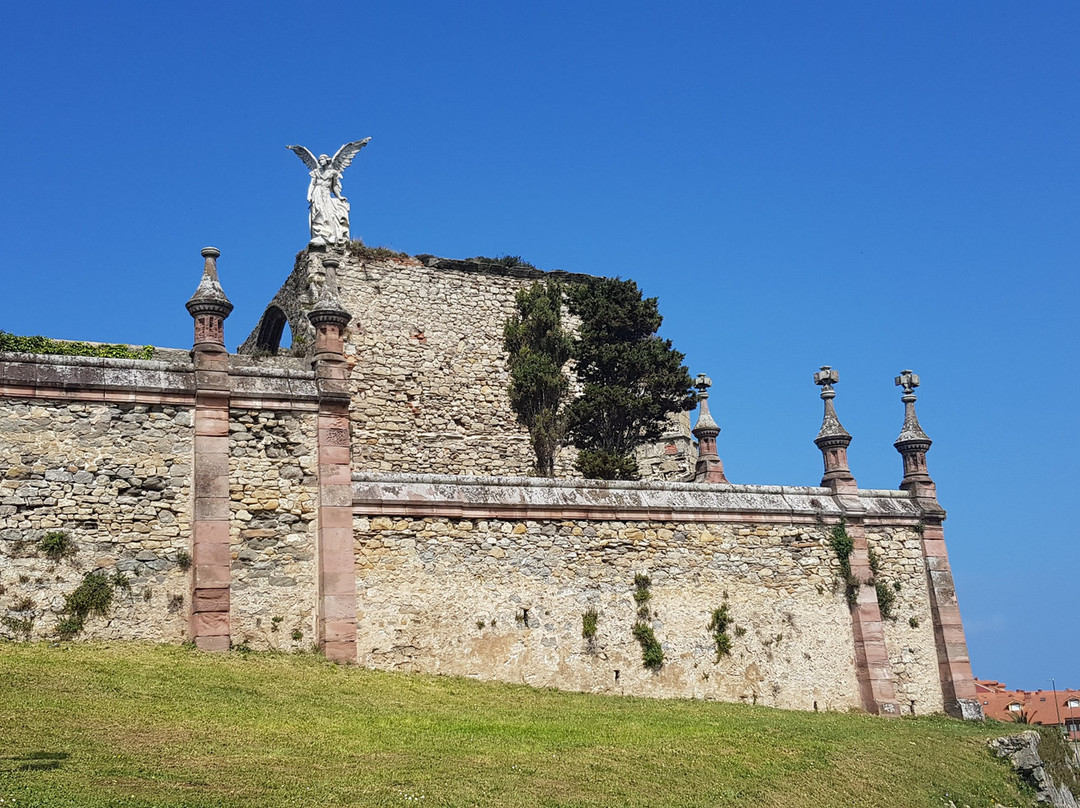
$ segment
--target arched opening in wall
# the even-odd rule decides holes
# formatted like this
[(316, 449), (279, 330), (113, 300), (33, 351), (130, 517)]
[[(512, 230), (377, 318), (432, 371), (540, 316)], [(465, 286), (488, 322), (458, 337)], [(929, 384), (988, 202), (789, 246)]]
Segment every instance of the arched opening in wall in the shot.
[[(256, 351), (265, 352), (276, 355), (278, 351), (284, 333), (288, 327), (287, 318), (281, 309), (276, 306), (270, 306), (263, 315), (255, 347)], [(291, 343), (291, 333), (289, 337)]]

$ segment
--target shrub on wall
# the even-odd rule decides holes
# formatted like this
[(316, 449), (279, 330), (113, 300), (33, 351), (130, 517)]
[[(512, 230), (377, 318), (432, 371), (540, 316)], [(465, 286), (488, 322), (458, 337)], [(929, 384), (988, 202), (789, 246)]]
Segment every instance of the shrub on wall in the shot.
[(854, 607), (857, 602), (860, 583), (852, 571), (850, 563), (850, 556), (854, 548), (854, 541), (847, 533), (845, 524), (841, 522), (832, 529), (830, 543), (837, 556), (840, 566), (840, 578), (845, 587), (845, 597), (849, 606)]
[(39, 541), (39, 547), (46, 557), (53, 561), (58, 562), (64, 558), (75, 554), (75, 548), (74, 543), (65, 531), (51, 531), (44, 534)]
[(41, 336), (20, 336), (0, 331), (0, 351), (45, 354), (134, 359), (152, 359), (155, 349), (151, 346), (134, 349), (130, 346), (115, 344), (94, 344), (83, 342), (57, 340)]
[(118, 588), (126, 590), (130, 590), (130, 581), (121, 573), (117, 572), (111, 577), (101, 570), (96, 570), (86, 574), (78, 587), (65, 598), (64, 616), (57, 625), (57, 633), (61, 639), (71, 639), (82, 631), (85, 625), (85, 620), (91, 615), (106, 616), (114, 598), (114, 589)]
[(664, 662), (664, 655), (663, 650), (655, 635), (652, 627), (645, 622), (652, 615), (648, 604), (651, 600), (651, 580), (649, 576), (644, 574), (636, 574), (634, 580), (635, 586), (634, 599), (638, 607), (637, 611), (638, 619), (632, 629), (632, 634), (641, 646), (643, 663), (646, 668), (655, 671), (659, 670)]
[(591, 608), (582, 613), (582, 637), (591, 643), (594, 641), (597, 631), (598, 617), (598, 613), (595, 608)]
[(716, 651), (716, 663), (723, 657), (731, 654), (732, 642), (727, 630), (731, 620), (728, 605), (724, 603), (712, 613), (708, 629), (712, 633)]

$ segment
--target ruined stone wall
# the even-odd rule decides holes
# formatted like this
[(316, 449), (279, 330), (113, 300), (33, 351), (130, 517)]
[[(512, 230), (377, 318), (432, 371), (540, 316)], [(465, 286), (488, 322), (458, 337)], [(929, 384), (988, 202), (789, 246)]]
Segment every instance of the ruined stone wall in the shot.
[[(483, 475), (528, 475), (535, 463), (527, 432), (517, 421), (507, 395), (509, 377), (503, 343), (503, 323), (515, 313), (515, 292), (549, 276), (568, 279), (585, 276), (424, 257), (363, 252), (340, 255), (342, 263), (333, 276), (323, 272), (320, 253), (300, 253), (294, 270), (272, 302), (268, 312), (280, 311), (288, 321), (295, 345), (279, 347), (297, 354), (309, 351), (314, 336), (306, 317), (320, 288), (328, 284), (337, 289), (341, 304), (352, 314), (345, 351), (351, 372), (353, 447), (353, 468), (364, 471), (445, 473)], [(696, 460), (686, 415), (673, 417), (670, 432), (659, 445), (639, 451), (643, 479), (684, 479)], [(565, 448), (556, 459), (556, 477), (575, 477), (573, 448)], [(239, 350), (251, 353), (259, 348), (260, 323)]]
[(515, 313), (514, 294), (535, 281), (540, 273), (525, 273), (525, 277), (449, 267), (427, 266), (414, 259), (376, 262), (353, 259), (340, 268), (341, 302), (354, 316), (346, 353), (352, 363), (353, 466), (357, 470), (487, 474), (528, 474), (534, 460), (526, 430), (519, 425), (509, 403), (506, 355), (502, 348), (503, 323)]
[(317, 597), (315, 559), (317, 500), (316, 414), (233, 409), (229, 421), (230, 533), (232, 568), (230, 611), (233, 644), (244, 644), (257, 649), (291, 650), (311, 647), (314, 640), (314, 611)]
[[(190, 410), (173, 406), (7, 399), (0, 411), (0, 637), (23, 637), (44, 638), (53, 635), (67, 596), (80, 584), (87, 572), (98, 570), (127, 579), (130, 589), (118, 588), (108, 616), (87, 619), (83, 636), (178, 641), (185, 639), (188, 580), (183, 559), (190, 547), (192, 419)], [(50, 562), (41, 551), (40, 540), (52, 531), (63, 531), (71, 541), (74, 555)]]
[[(380, 668), (436, 672), (588, 691), (745, 701), (799, 709), (845, 709), (860, 705), (853, 661), (850, 611), (836, 585), (837, 564), (817, 527), (653, 521), (631, 522), (418, 519), (377, 517), (356, 519), (360, 664)], [(665, 651), (664, 667), (655, 675), (643, 666), (641, 647), (631, 634), (639, 609), (634, 597), (636, 574), (651, 578), (648, 621)], [(726, 602), (732, 619), (732, 652), (718, 661), (708, 626), (712, 612)], [(582, 614), (591, 607), (599, 612), (597, 636), (592, 644), (582, 637)]]

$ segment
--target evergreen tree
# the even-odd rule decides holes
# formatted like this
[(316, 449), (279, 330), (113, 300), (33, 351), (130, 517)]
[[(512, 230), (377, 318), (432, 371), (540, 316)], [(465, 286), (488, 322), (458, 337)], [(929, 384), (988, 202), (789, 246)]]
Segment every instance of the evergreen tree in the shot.
[(562, 326), (561, 315), (563, 293), (562, 284), (550, 280), (546, 283), (534, 283), (530, 288), (519, 290), (516, 296), (517, 313), (506, 322), (504, 328), (504, 346), (509, 355), (510, 382), (509, 398), (520, 423), (528, 429), (536, 460), (536, 472), (541, 476), (554, 476), (554, 456), (565, 437), (565, 421), (561, 409), (569, 388), (568, 379), (561, 370), (571, 355), (572, 340)]
[(643, 299), (635, 282), (616, 279), (597, 278), (567, 287), (568, 312), (581, 320), (577, 338), (573, 342), (573, 355), (577, 362), (577, 376), (583, 387), (582, 395), (566, 407), (568, 433), (579, 450), (577, 468), (586, 478), (636, 480), (638, 470), (633, 450), (640, 444), (660, 438), (668, 415), (693, 408), (695, 402), (690, 375), (682, 362), (684, 355), (673, 349), (670, 340), (661, 339), (656, 333), (662, 321), (655, 298)]

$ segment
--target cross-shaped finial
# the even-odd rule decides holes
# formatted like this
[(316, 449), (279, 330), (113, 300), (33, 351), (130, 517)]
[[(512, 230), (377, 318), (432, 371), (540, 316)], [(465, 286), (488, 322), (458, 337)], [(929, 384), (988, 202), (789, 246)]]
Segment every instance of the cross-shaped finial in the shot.
[(905, 396), (913, 394), (913, 390), (920, 385), (920, 381), (919, 376), (908, 369), (909, 370), (902, 370), (899, 376), (895, 377), (895, 386), (903, 386), (903, 391)]
[(832, 385), (838, 382), (839, 376), (837, 370), (831, 368), (831, 366), (821, 366), (820, 371), (814, 374), (814, 383), (822, 387), (823, 392), (832, 390)]
[(705, 393), (713, 385), (712, 380), (703, 373), (699, 373), (694, 380), (694, 387), (701, 393)]

